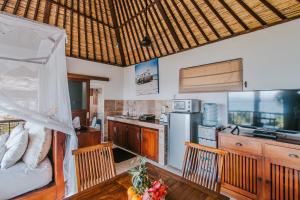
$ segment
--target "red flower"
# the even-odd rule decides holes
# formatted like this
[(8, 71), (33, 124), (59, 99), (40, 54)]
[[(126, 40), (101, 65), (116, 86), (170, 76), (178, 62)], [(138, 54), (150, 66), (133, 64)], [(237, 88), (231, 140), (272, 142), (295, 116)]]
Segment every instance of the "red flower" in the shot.
[(151, 185), (152, 187), (147, 190), (148, 195), (144, 195), (150, 197), (151, 200), (159, 200), (164, 197), (167, 193), (167, 186), (165, 185), (164, 184), (162, 180), (158, 180), (160, 181), (154, 181)]

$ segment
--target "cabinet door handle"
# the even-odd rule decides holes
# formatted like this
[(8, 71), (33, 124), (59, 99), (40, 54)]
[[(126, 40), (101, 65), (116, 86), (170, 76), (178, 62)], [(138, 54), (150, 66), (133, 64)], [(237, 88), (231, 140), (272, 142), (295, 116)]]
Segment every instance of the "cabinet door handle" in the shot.
[(238, 142), (234, 145), (241, 147), (242, 145), (242, 143)]
[(289, 153), (289, 157), (294, 158), (298, 158), (300, 157), (296, 154), (291, 153), (290, 155)]

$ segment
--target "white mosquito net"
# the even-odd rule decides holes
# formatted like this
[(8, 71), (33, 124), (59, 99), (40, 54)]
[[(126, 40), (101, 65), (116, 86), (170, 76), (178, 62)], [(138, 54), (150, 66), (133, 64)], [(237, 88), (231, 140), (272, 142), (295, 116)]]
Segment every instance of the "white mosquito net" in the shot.
[(58, 28), (2, 13), (0, 13), (0, 112), (8, 114), (24, 120), (40, 124), (48, 128), (62, 132), (67, 134), (66, 148), (66, 152), (64, 160), (64, 171), (66, 186), (66, 195), (70, 195), (76, 192), (76, 179), (74, 162), (71, 151), (77, 148), (77, 138), (72, 126), (72, 122), (70, 102), (68, 87), (65, 48), (66, 35), (65, 31)]

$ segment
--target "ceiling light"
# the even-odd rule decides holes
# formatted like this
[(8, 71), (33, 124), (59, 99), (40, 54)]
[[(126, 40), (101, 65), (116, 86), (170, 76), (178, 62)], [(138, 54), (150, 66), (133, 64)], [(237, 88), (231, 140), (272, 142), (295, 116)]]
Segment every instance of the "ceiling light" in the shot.
[(146, 0), (146, 7), (145, 14), (146, 18), (145, 29), (145, 35), (141, 42), (141, 47), (147, 47), (151, 46), (151, 42), (152, 44), (150, 37), (148, 35), (148, 30), (147, 32), (148, 24), (148, 14), (147, 16), (148, 8), (148, 0)]
[(151, 41), (150, 37), (146, 35), (141, 42), (141, 46), (143, 47), (147, 47), (151, 46)]

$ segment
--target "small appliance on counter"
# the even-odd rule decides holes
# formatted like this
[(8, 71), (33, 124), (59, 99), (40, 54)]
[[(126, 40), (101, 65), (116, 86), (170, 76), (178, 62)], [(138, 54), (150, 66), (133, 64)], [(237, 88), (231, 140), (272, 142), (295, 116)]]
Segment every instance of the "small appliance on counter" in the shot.
[(168, 123), (169, 119), (168, 121), (168, 114), (164, 113), (163, 112), (160, 116), (160, 117), (159, 121), (163, 123)]
[(159, 121), (163, 123), (168, 123), (168, 113), (167, 115), (166, 110), (167, 106), (162, 106), (161, 109), (161, 113)]
[(201, 102), (199, 100), (195, 99), (176, 99), (172, 100), (172, 112), (191, 113), (196, 113), (200, 112), (201, 108)]
[(140, 116), (139, 119), (141, 121), (154, 121), (155, 119), (155, 115), (153, 114), (144, 114)]
[(176, 100), (178, 99), (172, 101), (172, 111), (169, 118), (168, 137), (168, 165), (174, 168), (181, 170), (182, 168), (182, 164), (184, 159), (185, 147), (185, 142), (190, 142), (197, 143), (197, 132), (198, 126), (201, 122), (201, 116), (200, 109), (201, 107), (200, 100)]

